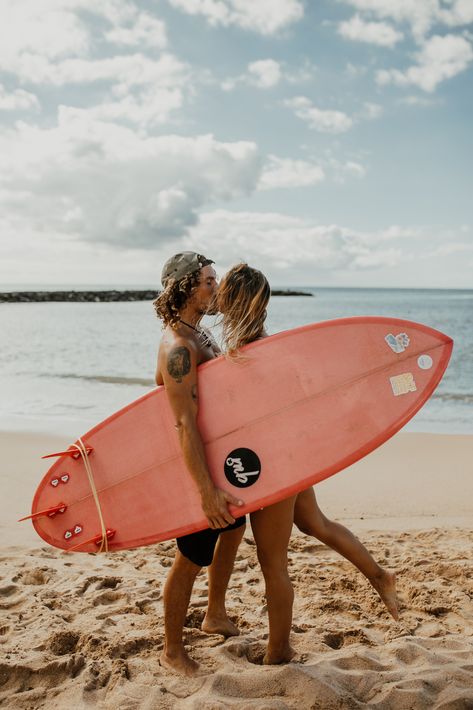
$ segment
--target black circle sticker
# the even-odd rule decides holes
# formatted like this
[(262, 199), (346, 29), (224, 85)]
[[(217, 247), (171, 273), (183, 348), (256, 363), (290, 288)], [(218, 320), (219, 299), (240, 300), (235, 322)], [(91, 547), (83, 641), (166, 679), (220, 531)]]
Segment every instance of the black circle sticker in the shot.
[(234, 486), (241, 488), (246, 488), (257, 482), (261, 472), (261, 463), (256, 453), (250, 449), (244, 448), (238, 448), (229, 453), (225, 460), (224, 469), (225, 475), (228, 481)]

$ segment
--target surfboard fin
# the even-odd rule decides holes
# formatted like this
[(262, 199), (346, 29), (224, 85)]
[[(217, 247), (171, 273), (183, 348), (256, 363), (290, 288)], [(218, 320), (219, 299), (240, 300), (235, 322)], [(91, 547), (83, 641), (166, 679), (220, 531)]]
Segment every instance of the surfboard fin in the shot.
[[(95, 543), (99, 547), (102, 543), (102, 535), (101, 533), (91, 538), (81, 542), (65, 550), (65, 552), (71, 552), (89, 543)], [(116, 530), (111, 529), (106, 530), (107, 541), (113, 538), (116, 532)]]
[(17, 521), (20, 522), (31, 519), (35, 519), (42, 516), (54, 517), (58, 513), (64, 513), (67, 508), (67, 505), (63, 503), (59, 503), (59, 504), (50, 508), (32, 514), (24, 517)]
[[(70, 448), (70, 449), (63, 451), (53, 453), (40, 457), (43, 459), (54, 457), (65, 456), (70, 456), (74, 459), (78, 459), (80, 456), (80, 452), (74, 448)], [(94, 451), (93, 447), (86, 446), (86, 450), (87, 456)]]

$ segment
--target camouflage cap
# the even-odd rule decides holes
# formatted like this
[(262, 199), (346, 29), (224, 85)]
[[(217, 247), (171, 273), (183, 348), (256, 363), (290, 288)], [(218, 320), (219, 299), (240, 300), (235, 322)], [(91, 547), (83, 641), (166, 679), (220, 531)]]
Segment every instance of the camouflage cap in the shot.
[(209, 259), (202, 255), (191, 251), (187, 251), (176, 254), (166, 261), (162, 271), (161, 280), (163, 287), (166, 287), (167, 281), (172, 278), (178, 281), (187, 275), (195, 272), (207, 265), (215, 263), (213, 260)]

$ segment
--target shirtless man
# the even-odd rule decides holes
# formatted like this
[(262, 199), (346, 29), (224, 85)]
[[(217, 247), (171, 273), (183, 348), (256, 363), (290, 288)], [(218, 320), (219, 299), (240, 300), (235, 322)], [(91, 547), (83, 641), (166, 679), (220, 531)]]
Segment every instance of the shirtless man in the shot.
[(183, 641), (183, 629), (194, 581), (203, 566), (209, 566), (209, 590), (208, 607), (202, 626), (203, 631), (231, 636), (240, 633), (227, 616), (225, 605), (225, 595), (237, 551), (245, 529), (245, 517), (235, 519), (228, 509), (228, 503), (238, 507), (242, 502), (226, 491), (216, 488), (212, 481), (206, 460), (204, 448), (197, 424), (198, 404), (197, 366), (221, 353), (218, 346), (208, 333), (198, 325), (204, 314), (211, 312), (217, 289), (216, 273), (212, 266), (213, 261), (193, 252), (184, 252), (171, 257), (165, 264), (162, 274), (163, 290), (154, 303), (157, 314), (163, 321), (165, 328), (158, 355), (156, 385), (164, 385), (175, 417), (178, 436), (186, 465), (200, 492), (203, 510), (208, 520), (209, 528), (177, 539), (178, 549), (164, 588), (165, 643), (160, 659), (162, 665), (185, 675), (193, 675), (200, 667), (186, 652)]

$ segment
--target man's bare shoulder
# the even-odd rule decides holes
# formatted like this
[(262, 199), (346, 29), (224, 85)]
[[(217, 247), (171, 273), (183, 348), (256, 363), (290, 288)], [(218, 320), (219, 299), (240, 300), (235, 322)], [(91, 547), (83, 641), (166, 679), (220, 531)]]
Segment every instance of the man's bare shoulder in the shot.
[(169, 369), (169, 361), (178, 357), (182, 357), (191, 362), (192, 355), (198, 359), (198, 350), (194, 342), (191, 338), (168, 327), (164, 332), (159, 347), (155, 380), (157, 385), (163, 385), (165, 381), (163, 373)]
[(196, 345), (192, 335), (183, 334), (182, 332), (179, 332), (169, 327), (164, 331), (159, 348), (160, 353), (167, 353), (178, 347), (186, 347), (190, 349), (194, 352), (196, 352)]

